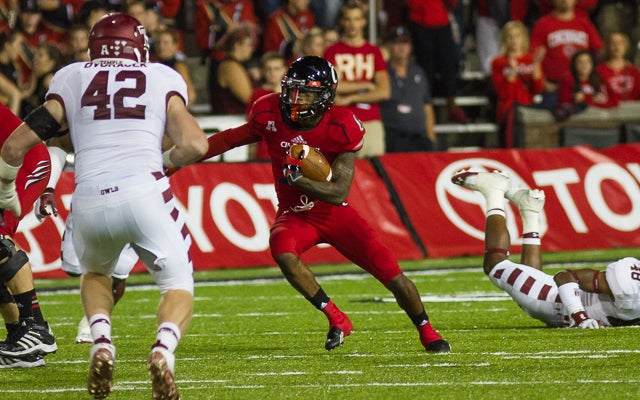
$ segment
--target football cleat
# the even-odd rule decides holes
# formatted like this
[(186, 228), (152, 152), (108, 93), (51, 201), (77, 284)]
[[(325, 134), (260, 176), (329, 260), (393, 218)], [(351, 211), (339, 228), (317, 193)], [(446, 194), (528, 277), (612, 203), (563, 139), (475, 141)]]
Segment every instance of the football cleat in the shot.
[(345, 337), (350, 335), (353, 330), (352, 324), (348, 317), (343, 313), (344, 319), (339, 323), (334, 325), (332, 322), (325, 343), (325, 350), (331, 350), (342, 345)]
[(0, 356), (0, 369), (17, 368), (28, 368), (44, 366), (45, 365), (45, 361), (42, 355), (38, 354), (33, 354), (22, 357), (12, 357)]
[(112, 391), (113, 383), (112, 381), (115, 357), (115, 348), (112, 344), (104, 343), (100, 343), (92, 346), (90, 353), (91, 364), (88, 379), (88, 393), (95, 399), (103, 399), (108, 397)]
[(179, 400), (180, 398), (174, 379), (174, 372), (175, 355), (171, 353), (167, 350), (159, 347), (154, 347), (149, 356), (147, 362), (147, 366), (152, 383), (152, 400)]
[(88, 321), (85, 315), (80, 321), (77, 328), (77, 335), (74, 343), (81, 344), (93, 344), (93, 339)]
[(518, 208), (521, 212), (526, 211), (539, 212), (543, 209), (545, 201), (545, 194), (543, 190), (538, 189), (514, 188), (505, 192), (505, 197)]
[(430, 321), (427, 321), (426, 324), (419, 326), (418, 329), (420, 337), (420, 340), (427, 352), (440, 353), (445, 353), (450, 352), (451, 349), (449, 343), (445, 340), (442, 337), (431, 325)]
[(462, 170), (457, 172), (452, 176), (451, 181), (455, 184), (475, 190), (485, 194), (490, 191), (494, 190), (498, 190), (503, 192), (507, 192), (509, 188), (509, 176), (503, 172), (499, 171), (487, 172), (480, 172), (468, 170)]
[(4, 342), (0, 344), (0, 355), (7, 357), (24, 357), (30, 355), (44, 355), (57, 352), (57, 346), (55, 339), (49, 326), (36, 324), (33, 318), (28, 318), (21, 321), (20, 331), (21, 335), (13, 338), (9, 338)]
[(439, 339), (428, 343), (425, 347), (426, 351), (432, 353), (449, 353), (451, 350), (450, 344), (447, 341), (443, 339)]

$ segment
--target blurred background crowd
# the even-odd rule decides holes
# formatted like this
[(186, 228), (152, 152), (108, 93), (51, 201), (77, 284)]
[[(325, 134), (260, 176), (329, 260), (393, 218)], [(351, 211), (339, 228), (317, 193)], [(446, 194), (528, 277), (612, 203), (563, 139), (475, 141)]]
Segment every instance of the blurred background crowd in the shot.
[[(499, 127), (499, 147), (510, 147), (513, 111), (519, 104), (549, 110), (559, 122), (588, 107), (615, 108), (622, 102), (640, 100), (638, 8), (638, 0), (297, 0), (88, 0), (0, 0), (0, 100), (21, 117), (43, 101), (52, 75), (67, 63), (87, 60), (88, 34), (95, 21), (110, 11), (130, 13), (144, 25), (151, 44), (151, 62), (161, 62), (177, 70), (187, 81), (192, 112), (210, 115), (246, 114), (254, 100), (267, 93), (279, 91), (279, 82), (291, 60), (304, 55), (324, 56), (335, 65), (341, 78), (335, 103), (348, 106), (367, 124), (367, 131), (380, 137), (380, 145), (371, 147), (371, 156), (394, 151), (444, 150), (434, 131), (437, 124), (489, 121)], [(488, 100), (479, 107), (465, 107), (458, 99), (472, 94)], [(258, 148), (253, 157), (262, 158)]]

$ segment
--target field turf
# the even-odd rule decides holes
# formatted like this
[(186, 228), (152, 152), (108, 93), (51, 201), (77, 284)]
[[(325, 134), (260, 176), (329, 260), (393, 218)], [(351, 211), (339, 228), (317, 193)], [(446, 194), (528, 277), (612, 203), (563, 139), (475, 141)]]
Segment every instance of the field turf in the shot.
[[(327, 353), (323, 345), (328, 325), (325, 317), (289, 286), (275, 267), (197, 272), (195, 315), (177, 351), (176, 377), (183, 400), (226, 399), (368, 399), (640, 399), (640, 344), (638, 327), (612, 328), (600, 330), (550, 329), (525, 315), (510, 299), (492, 285), (480, 270), (478, 257), (401, 263), (422, 294), (433, 324), (453, 346), (451, 354), (425, 354), (415, 329), (381, 284), (351, 265), (313, 266), (319, 280), (332, 299), (350, 316), (355, 328), (343, 346)], [(90, 399), (86, 391), (89, 346), (75, 344), (76, 326), (82, 314), (77, 279), (37, 281), (42, 309), (54, 330), (59, 348), (57, 353), (46, 357), (46, 367), (26, 369), (0, 369), (0, 400), (51, 400)], [(159, 295), (146, 273), (131, 277), (124, 299), (116, 306), (113, 318), (113, 332), (117, 353), (112, 399), (150, 399), (150, 386), (144, 364), (155, 335), (155, 310)], [(545, 257), (552, 273), (568, 265), (604, 268), (607, 262), (626, 255), (639, 255), (640, 249), (551, 254)]]

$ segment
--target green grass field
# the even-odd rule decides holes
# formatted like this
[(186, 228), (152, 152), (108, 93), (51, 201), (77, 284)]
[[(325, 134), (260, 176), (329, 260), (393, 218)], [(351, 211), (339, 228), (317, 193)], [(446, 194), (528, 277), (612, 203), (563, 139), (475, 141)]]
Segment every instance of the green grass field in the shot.
[[(313, 266), (325, 290), (350, 317), (356, 329), (343, 346), (327, 353), (323, 346), (328, 325), (325, 317), (293, 290), (274, 267), (197, 272), (195, 315), (178, 349), (176, 377), (183, 399), (542, 399), (640, 399), (640, 379), (636, 369), (640, 363), (640, 344), (637, 327), (613, 328), (601, 330), (549, 329), (524, 314), (515, 304), (485, 278), (479, 267), (480, 258), (410, 261), (402, 264), (421, 292), (433, 324), (451, 343), (453, 350), (451, 354), (425, 354), (415, 329), (380, 283), (351, 265)], [(46, 368), (0, 370), (0, 400), (61, 399), (88, 399), (86, 384), (89, 345), (74, 345), (76, 325), (82, 314), (76, 279), (37, 281), (42, 307), (56, 334), (59, 350), (46, 358)], [(159, 295), (146, 274), (131, 277), (127, 292), (113, 314), (114, 340), (118, 350), (114, 380), (114, 392), (110, 399), (150, 399), (150, 386), (144, 364), (155, 335), (155, 309)], [(640, 253), (640, 249), (551, 254), (544, 261), (556, 263), (586, 261), (588, 265), (603, 268), (608, 260)], [(547, 271), (557, 272), (558, 263)]]

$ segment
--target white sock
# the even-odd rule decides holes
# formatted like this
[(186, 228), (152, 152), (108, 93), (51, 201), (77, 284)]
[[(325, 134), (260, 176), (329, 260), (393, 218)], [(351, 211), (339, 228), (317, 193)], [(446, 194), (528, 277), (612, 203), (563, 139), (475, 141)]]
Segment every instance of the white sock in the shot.
[(111, 324), (110, 317), (104, 314), (95, 314), (89, 318), (89, 324), (91, 332), (92, 337), (94, 342), (99, 341), (105, 343), (111, 343)]
[(162, 347), (166, 348), (169, 352), (174, 353), (176, 349), (181, 337), (181, 333), (179, 327), (175, 324), (171, 322), (164, 322), (159, 325), (157, 332), (156, 341), (155, 346), (159, 345)]
[(486, 193), (482, 193), (485, 195), (487, 210), (500, 209), (504, 210), (504, 205), (505, 201), (504, 196), (504, 192), (499, 190), (490, 190)]
[(535, 232), (539, 232), (539, 221), (540, 217), (538, 212), (525, 210), (526, 211), (521, 211), (521, 215), (523, 223), (523, 233)]

